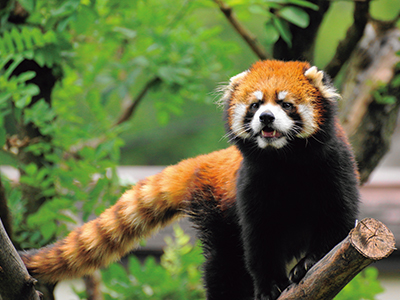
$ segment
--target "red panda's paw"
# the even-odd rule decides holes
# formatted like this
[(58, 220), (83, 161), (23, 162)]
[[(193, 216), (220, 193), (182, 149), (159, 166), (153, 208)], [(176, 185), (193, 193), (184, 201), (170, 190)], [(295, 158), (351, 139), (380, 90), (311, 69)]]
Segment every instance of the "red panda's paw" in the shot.
[(287, 281), (279, 283), (273, 281), (268, 291), (265, 291), (257, 293), (255, 299), (258, 300), (275, 300), (279, 297), (282, 292), (289, 284), (289, 282)]
[(319, 260), (317, 259), (316, 259), (315, 255), (307, 255), (296, 264), (294, 268), (290, 271), (289, 276), (289, 278), (290, 282), (295, 283), (299, 283), (303, 277), (304, 277), (308, 270), (312, 268), (312, 266)]

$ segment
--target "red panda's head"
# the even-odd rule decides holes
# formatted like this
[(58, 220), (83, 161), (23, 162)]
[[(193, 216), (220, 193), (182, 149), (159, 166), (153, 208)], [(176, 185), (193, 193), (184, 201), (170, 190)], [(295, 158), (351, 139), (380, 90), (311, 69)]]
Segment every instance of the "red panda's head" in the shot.
[(314, 135), (318, 132), (325, 121), (327, 109), (339, 96), (322, 71), (318, 71), (316, 67), (310, 67), (309, 63), (301, 62), (263, 61), (254, 64), (250, 69), (231, 78), (223, 96), (228, 134), (231, 140), (253, 141), (262, 149), (271, 147), (278, 149), (287, 145), (291, 140), (307, 138)]

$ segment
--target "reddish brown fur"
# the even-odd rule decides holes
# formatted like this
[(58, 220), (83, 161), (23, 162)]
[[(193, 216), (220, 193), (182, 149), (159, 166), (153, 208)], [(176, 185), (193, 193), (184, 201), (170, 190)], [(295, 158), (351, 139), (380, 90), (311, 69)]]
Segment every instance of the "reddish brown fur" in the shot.
[(317, 100), (321, 96), (321, 92), (314, 86), (310, 82), (303, 73), (310, 68), (310, 64), (306, 62), (290, 61), (291, 62), (272, 61), (261, 61), (256, 63), (251, 67), (249, 72), (244, 76), (239, 78), (236, 83), (237, 87), (232, 95), (232, 100), (230, 103), (228, 121), (229, 125), (232, 126), (232, 117), (234, 113), (235, 104), (251, 102), (253, 100), (248, 98), (256, 90), (262, 91), (266, 99), (274, 99), (276, 92), (289, 90), (299, 104), (311, 104), (314, 109), (314, 118), (320, 126), (322, 112), (321, 101)]
[(219, 200), (222, 208), (232, 205), (225, 200), (235, 198), (235, 176), (241, 160), (241, 153), (233, 146), (226, 149), (183, 161), (176, 165), (168, 167), (163, 171), (140, 182), (121, 197), (116, 204), (108, 209), (96, 219), (71, 232), (65, 239), (32, 253), (28, 252), (21, 256), (29, 270), (38, 279), (49, 282), (57, 282), (64, 279), (80, 277), (87, 274), (120, 258), (135, 247), (140, 240), (147, 237), (160, 227), (172, 222), (184, 214), (194, 193), (203, 190), (205, 186), (214, 186), (214, 198)]
[[(236, 197), (236, 175), (243, 157), (235, 145), (226, 149), (183, 161), (176, 165), (168, 167), (160, 173), (144, 180), (122, 195), (116, 204), (108, 209), (96, 219), (71, 232), (65, 239), (37, 251), (27, 252), (21, 256), (30, 272), (39, 279), (50, 282), (55, 282), (68, 278), (79, 277), (117, 260), (135, 247), (141, 239), (146, 238), (161, 227), (183, 216), (188, 209), (194, 197), (202, 194), (200, 201), (215, 200), (218, 206), (223, 210), (232, 205)], [(251, 94), (258, 90), (263, 92), (267, 98), (272, 98), (272, 93), (288, 90), (297, 102), (313, 105), (313, 118), (318, 121), (321, 108), (318, 103), (318, 99), (321, 95), (320, 91), (305, 77), (304, 72), (311, 66), (307, 63), (295, 62), (266, 61), (254, 64), (247, 74), (243, 73), (232, 80), (223, 98), (230, 98), (228, 112), (228, 125), (232, 125), (232, 115), (235, 104), (248, 102)]]

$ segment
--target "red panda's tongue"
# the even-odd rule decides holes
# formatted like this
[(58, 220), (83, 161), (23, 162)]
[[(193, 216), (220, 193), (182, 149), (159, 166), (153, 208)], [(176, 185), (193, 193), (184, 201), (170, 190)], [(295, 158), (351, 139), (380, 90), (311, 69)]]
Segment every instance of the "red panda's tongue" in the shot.
[(275, 130), (269, 129), (263, 129), (261, 133), (264, 138), (276, 138), (281, 136), (281, 133)]

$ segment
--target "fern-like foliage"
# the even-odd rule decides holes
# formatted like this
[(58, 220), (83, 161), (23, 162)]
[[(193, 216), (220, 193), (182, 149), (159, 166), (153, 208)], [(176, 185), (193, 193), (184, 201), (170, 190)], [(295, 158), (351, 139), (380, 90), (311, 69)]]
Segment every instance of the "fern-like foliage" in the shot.
[(20, 29), (14, 27), (9, 31), (4, 32), (2, 37), (0, 40), (0, 55), (3, 55), (5, 53), (9, 54), (14, 53), (21, 53), (27, 50), (31, 50), (45, 46), (47, 44), (56, 43), (56, 37), (53, 31), (47, 31), (46, 33), (42, 33), (40, 29), (36, 27), (29, 27), (25, 26)]
[(54, 31), (48, 31), (44, 33), (37, 27), (24, 26), (22, 27), (13, 26), (10, 31), (4, 31), (0, 36), (0, 69), (4, 69), (5, 66), (11, 62), (13, 62), (7, 66), (7, 69), (4, 75), (10, 75), (16, 67), (25, 59), (33, 59), (41, 66), (45, 66), (52, 67), (55, 62), (59, 59), (59, 54), (51, 50), (55, 50), (57, 42), (57, 38)]
[(4, 117), (10, 113), (9, 99), (14, 102), (14, 106), (18, 109), (22, 109), (30, 104), (33, 96), (39, 94), (39, 88), (34, 84), (28, 82), (37, 75), (32, 71), (25, 72), (16, 76), (11, 76), (17, 67), (26, 59), (35, 60), (41, 66), (45, 66), (52, 67), (59, 57), (59, 52), (53, 50), (57, 49), (57, 39), (54, 31), (48, 31), (44, 33), (38, 28), (26, 26), (21, 27), (13, 26), (10, 30), (0, 33), (0, 128), (0, 144), (3, 145), (5, 141), (6, 135), (4, 128)]

